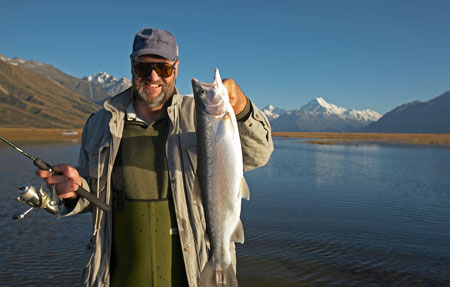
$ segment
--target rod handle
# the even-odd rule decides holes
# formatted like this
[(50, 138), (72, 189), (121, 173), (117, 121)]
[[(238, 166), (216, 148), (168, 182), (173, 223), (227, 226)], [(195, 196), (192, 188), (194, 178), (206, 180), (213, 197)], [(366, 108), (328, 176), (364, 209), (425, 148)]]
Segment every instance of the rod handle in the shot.
[(36, 158), (33, 162), (35, 166), (42, 170), (51, 170), (51, 168), (52, 168), (50, 164), (49, 164), (43, 160), (39, 158)]
[(80, 196), (88, 200), (95, 205), (101, 209), (106, 212), (109, 212), (110, 208), (106, 203), (99, 199), (92, 193), (79, 186), (79, 187), (76, 191)]

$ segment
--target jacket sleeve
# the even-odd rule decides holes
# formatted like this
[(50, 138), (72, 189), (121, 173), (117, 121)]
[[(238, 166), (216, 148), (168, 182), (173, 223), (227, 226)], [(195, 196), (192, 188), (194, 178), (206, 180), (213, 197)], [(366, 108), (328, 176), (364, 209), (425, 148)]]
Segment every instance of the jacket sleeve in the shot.
[[(88, 179), (89, 175), (89, 165), (87, 153), (84, 147), (86, 144), (88, 131), (89, 121), (91, 119), (90, 117), (84, 127), (82, 135), (81, 144), (78, 161), (77, 170), (82, 180), (82, 187), (86, 190), (90, 192), (90, 187), (86, 179)], [(71, 215), (85, 212), (90, 211), (90, 202), (84, 198), (78, 196), (78, 200), (64, 200), (64, 204), (62, 208), (60, 213), (60, 217), (70, 216)]]
[(273, 145), (270, 125), (265, 115), (249, 100), (250, 106), (249, 116), (243, 121), (238, 121), (238, 127), (240, 135), (243, 157), (244, 172), (264, 165), (269, 161), (273, 149)]

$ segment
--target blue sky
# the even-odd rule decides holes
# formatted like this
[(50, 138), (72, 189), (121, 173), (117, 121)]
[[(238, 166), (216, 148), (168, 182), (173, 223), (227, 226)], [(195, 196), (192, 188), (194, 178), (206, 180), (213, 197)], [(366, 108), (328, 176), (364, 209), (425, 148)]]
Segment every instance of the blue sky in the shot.
[(129, 55), (135, 33), (145, 27), (157, 27), (171, 31), (177, 39), (180, 50), (180, 68), (177, 86), (182, 95), (191, 93), (190, 79), (194, 77), (202, 81), (212, 81), (215, 67), (219, 68), (223, 78), (230, 77), (236, 80), (248, 97), (261, 108), (269, 104), (288, 109), (297, 108), (316, 97), (322, 97), (335, 105), (359, 110), (370, 108), (383, 114), (404, 103), (416, 100), (426, 101), (450, 90), (450, 1), (443, 0), (415, 1), (314, 0), (240, 1), (195, 0), (191, 1), (105, 1), (3, 0), (0, 15), (0, 52), (8, 57), (17, 57), (49, 63), (69, 74), (79, 77), (105, 71), (117, 77), (130, 77)]

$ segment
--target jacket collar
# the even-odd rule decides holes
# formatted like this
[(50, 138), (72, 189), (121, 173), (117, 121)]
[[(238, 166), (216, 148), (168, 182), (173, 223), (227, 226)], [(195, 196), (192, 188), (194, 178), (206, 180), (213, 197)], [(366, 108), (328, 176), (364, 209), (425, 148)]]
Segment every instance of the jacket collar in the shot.
[(106, 101), (105, 102), (103, 106), (104, 106), (105, 110), (109, 111), (114, 114), (115, 113), (122, 111), (120, 112), (125, 112), (128, 105), (132, 100), (132, 95), (133, 87), (131, 87)]
[[(124, 91), (106, 101), (105, 101), (104, 105), (103, 105), (106, 110), (112, 112), (110, 113), (123, 112), (125, 113), (128, 106), (131, 102), (132, 101), (133, 87), (130, 87)], [(173, 109), (175, 105), (176, 106), (181, 103), (182, 97), (178, 92), (177, 88), (175, 87), (174, 95), (172, 96), (172, 100), (171, 105), (167, 108), (169, 109)]]

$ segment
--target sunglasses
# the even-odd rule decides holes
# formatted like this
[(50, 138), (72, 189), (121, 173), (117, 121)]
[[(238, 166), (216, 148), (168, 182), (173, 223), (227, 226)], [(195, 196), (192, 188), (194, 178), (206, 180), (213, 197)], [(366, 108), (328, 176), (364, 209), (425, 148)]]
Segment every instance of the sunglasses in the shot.
[(157, 63), (143, 62), (139, 62), (134, 65), (134, 70), (137, 76), (141, 77), (142, 78), (146, 78), (150, 76), (153, 70), (155, 70), (155, 71), (159, 77), (165, 78), (170, 77), (175, 69), (175, 64), (172, 65), (167, 63)]

